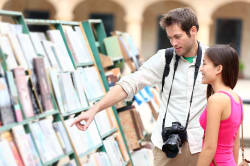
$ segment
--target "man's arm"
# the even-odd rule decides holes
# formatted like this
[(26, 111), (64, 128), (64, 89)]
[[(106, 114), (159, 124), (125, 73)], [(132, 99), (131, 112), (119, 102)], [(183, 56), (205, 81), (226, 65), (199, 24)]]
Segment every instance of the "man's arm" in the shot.
[[(71, 126), (76, 125), (78, 129), (85, 131), (93, 120), (96, 113), (100, 111), (110, 107), (119, 102), (123, 100), (128, 96), (127, 94), (120, 85), (116, 85), (108, 91), (108, 92), (104, 97), (103, 99), (102, 99), (96, 104), (87, 111), (81, 113), (71, 125)], [(86, 122), (83, 124), (80, 122), (84, 120)]]
[[(124, 100), (125, 99), (131, 100), (135, 94), (146, 86), (156, 85), (161, 83), (164, 68), (165, 64), (165, 59), (164, 55), (165, 51), (161, 49), (157, 54), (153, 56), (142, 65), (139, 70), (122, 78), (117, 84), (117, 85), (110, 89), (110, 90), (101, 101), (100, 101), (87, 111), (81, 113), (77, 118), (72, 124), (71, 126), (75, 125), (81, 130), (86, 130), (94, 118), (97, 112), (98, 112), (112, 106), (120, 101)], [(81, 120), (82, 121), (86, 122), (83, 124), (81, 124)]]

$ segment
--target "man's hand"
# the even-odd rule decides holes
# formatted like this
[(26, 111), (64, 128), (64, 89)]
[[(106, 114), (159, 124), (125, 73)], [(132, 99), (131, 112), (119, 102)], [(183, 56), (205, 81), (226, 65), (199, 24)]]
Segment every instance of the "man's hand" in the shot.
[[(87, 129), (93, 120), (97, 111), (93, 108), (92, 108), (87, 111), (83, 112), (78, 116), (77, 117), (71, 125), (71, 128), (73, 125), (77, 125), (75, 126), (80, 130), (84, 131), (87, 130)], [(85, 123), (80, 123), (83, 121), (85, 121)]]

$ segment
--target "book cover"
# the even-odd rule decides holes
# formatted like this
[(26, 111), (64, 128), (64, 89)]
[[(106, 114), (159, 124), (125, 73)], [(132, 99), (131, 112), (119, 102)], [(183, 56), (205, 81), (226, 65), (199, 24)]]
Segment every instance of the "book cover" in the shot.
[(65, 154), (71, 152), (72, 150), (72, 149), (68, 136), (66, 132), (66, 130), (63, 125), (62, 122), (55, 122), (54, 124), (53, 122), (53, 127), (58, 136), (62, 143), (61, 143)]
[(52, 83), (53, 90), (55, 95), (57, 104), (59, 108), (59, 110), (62, 114), (66, 112), (65, 108), (64, 110), (63, 98), (62, 100), (62, 95), (59, 84), (58, 76), (58, 72), (56, 70), (52, 69), (50, 71), (50, 79)]
[(60, 61), (61, 66), (62, 66), (64, 71), (73, 71), (74, 69), (74, 67), (69, 55), (67, 51), (66, 46), (59, 30), (48, 30), (47, 33), (50, 40), (55, 44), (55, 48), (56, 56), (57, 56), (59, 61)]
[(26, 60), (28, 64), (29, 69), (33, 69), (33, 64), (32, 66), (33, 61), (33, 57), (34, 59), (37, 55), (33, 46), (29, 35), (28, 34), (18, 33), (17, 36), (19, 43), (20, 44)]
[(121, 49), (119, 44), (118, 37), (116, 36), (111, 36), (113, 37), (108, 37), (104, 39), (104, 44), (107, 51), (107, 55), (110, 56), (113, 61), (119, 60), (123, 58)]
[(79, 109), (81, 108), (80, 101), (72, 82), (71, 76), (69, 72), (65, 73), (59, 73), (59, 84), (61, 92), (64, 105), (65, 110), (68, 112), (75, 111), (73, 110)]
[(72, 77), (74, 85), (75, 88), (79, 97), (82, 109), (83, 108), (85, 108), (89, 106), (89, 105), (85, 92), (83, 79), (81, 78), (81, 74), (80, 72), (82, 71), (77, 70), (72, 73)]
[(7, 140), (0, 140), (0, 149), (4, 149), (4, 151), (2, 150), (0, 150), (0, 161), (2, 165), (3, 163), (3, 166), (10, 166), (8, 165), (14, 166), (18, 166), (15, 159), (10, 147), (10, 146)]
[(59, 143), (59, 140), (58, 140), (55, 132), (52, 125), (52, 119), (47, 119), (49, 118), (45, 119), (39, 121), (39, 125), (43, 134), (47, 139), (46, 143), (53, 152), (53, 158), (55, 158), (61, 155), (63, 155), (63, 151), (62, 148)]
[(17, 38), (16, 34), (10, 33), (7, 34), (10, 41), (10, 44), (13, 50), (15, 57), (17, 61), (18, 65), (26, 69), (28, 69), (28, 66), (26, 57), (25, 57), (21, 47)]
[(31, 166), (40, 166), (40, 161), (38, 157), (37, 151), (35, 149), (32, 141), (31, 136), (30, 134), (26, 134), (23, 126), (19, 125), (12, 128), (12, 132), (17, 146), (23, 161), (26, 166), (28, 165)]
[(0, 139), (7, 140), (9, 145), (9, 146), (11, 149), (12, 154), (14, 158), (15, 159), (18, 166), (24, 166), (24, 164), (20, 154), (14, 141), (13, 135), (12, 135), (10, 131), (5, 131), (7, 132), (3, 132), (0, 137), (2, 138)]
[(11, 70), (16, 67), (18, 66), (17, 62), (14, 55), (13, 51), (11, 47), (11, 45), (7, 36), (8, 35), (0, 35), (0, 47), (3, 53), (7, 56), (5, 60), (7, 65), (7, 69), (10, 70)]

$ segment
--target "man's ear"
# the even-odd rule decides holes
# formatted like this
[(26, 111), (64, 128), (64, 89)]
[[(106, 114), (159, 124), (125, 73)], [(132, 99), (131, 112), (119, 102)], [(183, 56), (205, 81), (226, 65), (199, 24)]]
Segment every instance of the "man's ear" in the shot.
[(216, 68), (216, 74), (218, 74), (222, 73), (223, 67), (222, 65), (218, 65)]
[(197, 29), (196, 26), (192, 26), (190, 30), (190, 34), (193, 35), (191, 34), (196, 34), (197, 33)]

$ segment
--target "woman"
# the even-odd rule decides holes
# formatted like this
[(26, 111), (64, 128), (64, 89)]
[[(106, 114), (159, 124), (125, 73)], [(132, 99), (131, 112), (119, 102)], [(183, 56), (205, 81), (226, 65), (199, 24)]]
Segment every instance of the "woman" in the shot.
[(202, 84), (208, 84), (207, 93), (207, 97), (208, 101), (207, 106), (200, 118), (200, 123), (204, 131), (204, 137), (203, 148), (198, 160), (198, 166), (208, 166), (214, 165), (213, 162), (214, 162), (219, 166), (236, 166), (238, 162), (239, 144), (239, 129), (241, 122), (241, 100), (238, 96), (233, 90), (236, 84), (238, 79), (239, 67), (239, 63), (238, 56), (235, 50), (231, 47), (227, 45), (217, 45), (207, 49), (203, 60), (203, 64), (201, 68), (202, 76)]

